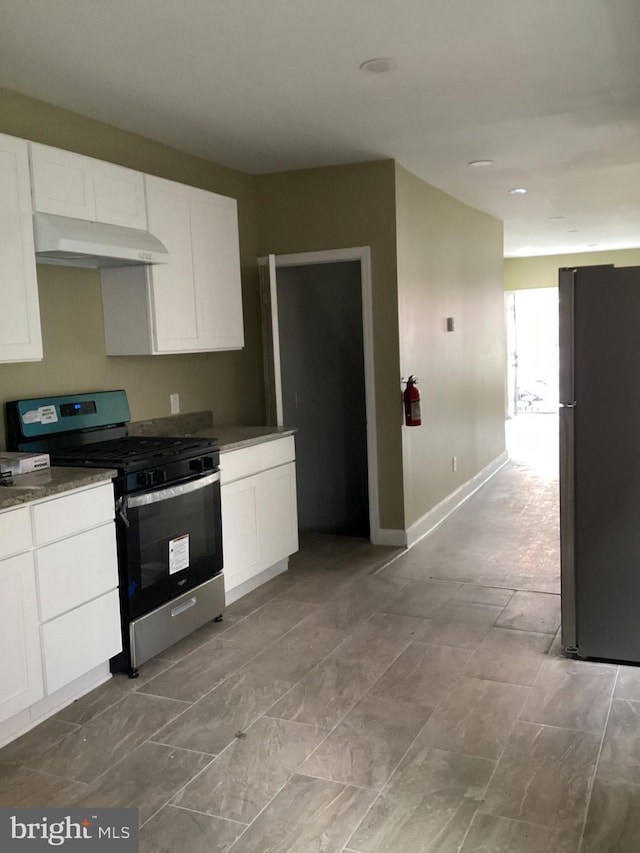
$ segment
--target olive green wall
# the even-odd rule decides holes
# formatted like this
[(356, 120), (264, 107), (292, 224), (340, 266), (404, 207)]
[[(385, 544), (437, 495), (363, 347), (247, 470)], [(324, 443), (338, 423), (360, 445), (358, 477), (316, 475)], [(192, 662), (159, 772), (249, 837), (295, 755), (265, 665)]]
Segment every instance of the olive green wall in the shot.
[(507, 258), (504, 262), (504, 287), (506, 291), (558, 286), (558, 270), (563, 267), (613, 264), (620, 267), (640, 265), (640, 249), (621, 250), (516, 258)]
[[(505, 451), (504, 416), (505, 349), (502, 277), (503, 223), (458, 201), (396, 165), (396, 189), (400, 364), (402, 376), (418, 375), (422, 409), (422, 427), (402, 427), (405, 512), (407, 528)], [(446, 332), (446, 317), (454, 317), (455, 331)], [(457, 456), (457, 473), (452, 470), (452, 457)]]
[[(169, 415), (169, 394), (179, 392), (182, 412), (212, 408), (216, 423), (264, 423), (264, 402), (259, 295), (256, 256), (269, 253), (282, 254), (362, 246), (371, 246), (376, 408), (381, 528), (404, 530), (503, 451), (504, 360), (502, 298), (501, 224), (434, 189), (390, 160), (251, 177), (100, 122), (0, 89), (0, 132), (56, 146), (235, 197), (238, 202), (246, 346), (241, 352), (145, 357), (106, 357), (98, 271), (39, 265), (38, 271), (44, 350), (43, 362), (0, 365), (0, 401), (27, 396), (125, 387), (135, 420)], [(422, 378), (425, 426), (417, 430), (402, 429), (400, 377), (412, 371)], [(444, 317), (455, 316), (458, 331), (444, 334)], [(458, 456), (458, 473), (451, 473), (451, 455)]]
[(256, 182), (258, 209), (260, 254), (284, 254), (363, 246), (371, 246), (376, 412), (378, 451), (380, 520), (381, 528), (404, 529), (401, 438), (400, 424), (395, 226), (395, 173), (393, 160), (304, 170), (258, 176)]
[[(0, 89), (0, 132), (56, 146), (227, 195), (238, 199), (245, 336), (246, 345), (243, 351), (169, 356), (106, 357), (98, 271), (38, 265), (38, 278), (43, 332), (44, 360), (38, 363), (0, 364), (0, 402), (19, 397), (115, 388), (126, 388), (134, 420), (169, 415), (169, 393), (179, 392), (182, 412), (212, 408), (216, 423), (263, 424), (264, 418), (259, 294), (256, 263), (257, 229), (253, 177), (186, 154), (147, 139), (61, 109)], [(4, 427), (2, 423), (0, 443), (4, 443)]]

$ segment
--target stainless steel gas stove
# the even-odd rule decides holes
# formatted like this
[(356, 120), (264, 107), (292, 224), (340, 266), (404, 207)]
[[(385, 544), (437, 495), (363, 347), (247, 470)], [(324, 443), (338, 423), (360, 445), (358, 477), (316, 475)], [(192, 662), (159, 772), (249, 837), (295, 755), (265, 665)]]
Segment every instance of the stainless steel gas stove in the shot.
[(12, 401), (6, 404), (8, 450), (50, 453), (52, 465), (111, 468), (117, 471), (114, 483), (123, 641), (123, 653), (112, 661), (112, 669), (126, 669), (135, 678), (139, 665), (212, 619), (221, 620), (224, 609), (224, 590), (220, 504), (219, 453), (215, 440), (190, 437), (154, 437), (128, 436), (127, 427), (130, 417), (126, 392), (120, 390)]

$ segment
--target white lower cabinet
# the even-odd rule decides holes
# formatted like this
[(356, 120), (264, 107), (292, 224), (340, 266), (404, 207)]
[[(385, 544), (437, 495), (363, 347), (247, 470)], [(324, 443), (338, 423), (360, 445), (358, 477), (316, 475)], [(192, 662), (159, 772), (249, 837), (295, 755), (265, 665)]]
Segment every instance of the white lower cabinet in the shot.
[(233, 600), (259, 584), (259, 576), (296, 551), (298, 544), (294, 438), (290, 436), (246, 448), (221, 453), (223, 548), (225, 584), (228, 601)]
[(29, 728), (29, 719), (42, 719), (56, 709), (56, 692), (64, 688), (73, 689), (73, 683), (107, 662), (121, 650), (121, 638), (113, 491), (111, 481), (48, 498), (0, 513), (0, 647), (4, 650), (0, 658), (0, 735)]
[(0, 561), (0, 640), (2, 651), (0, 658), (0, 719), (6, 719), (34, 703), (44, 696), (40, 648), (34, 562), (32, 553), (28, 552)]

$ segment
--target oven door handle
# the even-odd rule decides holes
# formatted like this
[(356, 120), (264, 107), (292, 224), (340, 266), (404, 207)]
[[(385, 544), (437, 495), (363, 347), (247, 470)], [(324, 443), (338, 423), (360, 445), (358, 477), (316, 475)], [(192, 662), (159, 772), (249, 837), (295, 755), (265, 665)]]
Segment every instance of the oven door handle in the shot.
[(209, 475), (183, 483), (179, 483), (161, 490), (125, 497), (125, 507), (134, 508), (148, 505), (175, 498), (208, 487), (221, 479), (219, 471)]

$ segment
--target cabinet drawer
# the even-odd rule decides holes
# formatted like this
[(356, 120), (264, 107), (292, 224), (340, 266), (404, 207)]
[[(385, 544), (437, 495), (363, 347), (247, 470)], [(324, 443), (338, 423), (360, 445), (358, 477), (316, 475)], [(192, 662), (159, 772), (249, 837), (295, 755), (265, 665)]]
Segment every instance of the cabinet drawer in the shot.
[(32, 547), (32, 538), (29, 511), (28, 507), (24, 507), (0, 513), (0, 558), (26, 551)]
[(33, 507), (34, 535), (36, 544), (40, 545), (55, 541), (114, 519), (114, 500), (112, 483), (108, 482), (97, 487), (46, 501)]
[(81, 676), (121, 651), (120, 614), (118, 592), (115, 590), (41, 626), (44, 669), (47, 694), (52, 693)]
[(222, 484), (255, 474), (267, 469), (279, 466), (295, 460), (295, 445), (293, 436), (287, 436), (281, 439), (267, 441), (245, 448), (223, 452), (220, 459), (221, 479)]
[(39, 549), (37, 553), (37, 572), (41, 620), (46, 621), (74, 608), (113, 589), (118, 586), (117, 558), (114, 524), (110, 523)]
[(259, 445), (260, 451), (261, 470), (264, 470), (291, 462), (295, 460), (295, 444), (293, 436), (288, 436), (281, 439), (268, 441)]

